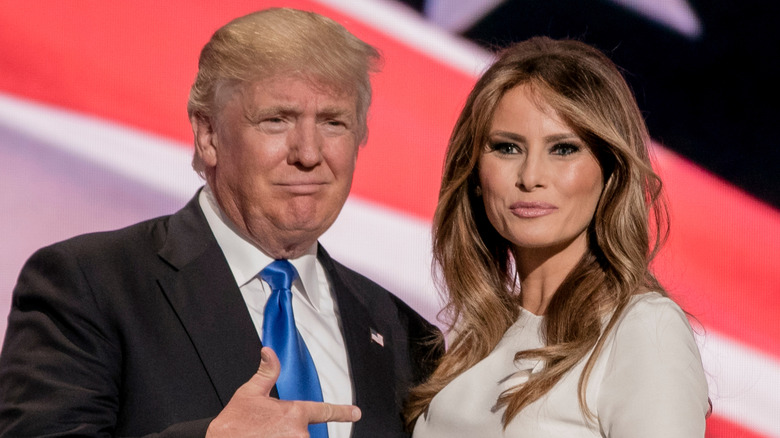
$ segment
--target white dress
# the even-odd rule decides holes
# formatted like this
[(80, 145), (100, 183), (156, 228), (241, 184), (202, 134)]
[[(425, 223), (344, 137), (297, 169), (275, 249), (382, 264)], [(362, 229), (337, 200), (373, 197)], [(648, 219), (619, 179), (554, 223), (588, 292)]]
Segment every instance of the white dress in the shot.
[(547, 394), (521, 411), (504, 430), (502, 424), (503, 408), (496, 408), (496, 400), (503, 391), (527, 380), (530, 373), (539, 371), (541, 364), (534, 360), (513, 361), (515, 352), (543, 346), (540, 328), (544, 318), (524, 310), (493, 351), (484, 359), (456, 378), (434, 397), (426, 415), (418, 418), (412, 438), (490, 438), (494, 437), (533, 438), (548, 437), (687, 438), (704, 436), (706, 413), (708, 409), (708, 389), (698, 349), (689, 324), (683, 312), (673, 301), (656, 293), (647, 293), (635, 297), (607, 341), (589, 379), (586, 395), (588, 405), (597, 418), (596, 422), (585, 420), (578, 401), (578, 381), (585, 364), (585, 359), (573, 369)]

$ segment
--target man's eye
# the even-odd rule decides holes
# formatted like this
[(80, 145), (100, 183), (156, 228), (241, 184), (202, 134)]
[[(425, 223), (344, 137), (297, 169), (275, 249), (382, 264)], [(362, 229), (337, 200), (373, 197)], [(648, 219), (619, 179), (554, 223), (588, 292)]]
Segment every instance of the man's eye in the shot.
[(281, 117), (269, 117), (261, 120), (257, 126), (263, 131), (269, 133), (279, 133), (284, 132), (287, 128), (286, 120)]
[(323, 132), (327, 133), (331, 135), (340, 135), (348, 130), (347, 124), (340, 120), (326, 120), (322, 125)]

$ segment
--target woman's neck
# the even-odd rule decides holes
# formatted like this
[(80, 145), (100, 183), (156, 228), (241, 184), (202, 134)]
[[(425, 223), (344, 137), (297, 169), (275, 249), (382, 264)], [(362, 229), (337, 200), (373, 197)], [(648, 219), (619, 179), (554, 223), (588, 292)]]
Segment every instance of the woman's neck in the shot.
[(521, 304), (523, 308), (537, 315), (545, 314), (550, 301), (564, 280), (579, 262), (587, 249), (587, 240), (584, 234), (566, 244), (553, 247), (535, 248), (516, 248), (516, 260), (517, 270), (521, 285)]

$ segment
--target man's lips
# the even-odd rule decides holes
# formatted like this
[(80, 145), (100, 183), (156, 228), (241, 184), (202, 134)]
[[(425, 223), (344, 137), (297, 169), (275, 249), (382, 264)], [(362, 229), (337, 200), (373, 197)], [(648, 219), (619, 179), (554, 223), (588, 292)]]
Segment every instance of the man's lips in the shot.
[(330, 183), (323, 181), (307, 181), (288, 181), (280, 183), (276, 183), (275, 185), (280, 188), (287, 191), (297, 194), (306, 194), (315, 192), (320, 190), (324, 187)]
[(283, 186), (308, 186), (323, 185), (328, 184), (328, 182), (322, 181), (295, 181), (291, 182), (286, 182), (276, 183), (276, 185)]
[(516, 216), (522, 218), (534, 218), (544, 216), (552, 213), (557, 210), (557, 207), (551, 204), (542, 202), (526, 202), (522, 201), (511, 204), (510, 211)]

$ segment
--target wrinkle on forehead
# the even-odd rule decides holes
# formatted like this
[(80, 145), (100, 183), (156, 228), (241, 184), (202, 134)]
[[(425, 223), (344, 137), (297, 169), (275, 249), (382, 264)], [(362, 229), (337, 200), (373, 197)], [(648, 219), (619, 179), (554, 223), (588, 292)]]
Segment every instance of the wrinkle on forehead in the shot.
[[(311, 88), (314, 94), (328, 95), (336, 100), (346, 97), (353, 97), (355, 106), (349, 109), (336, 106), (327, 106), (318, 111), (324, 115), (338, 115), (349, 113), (356, 117), (358, 95), (355, 86), (340, 85), (329, 83), (313, 75), (287, 71), (278, 73), (264, 78), (260, 78), (250, 81), (226, 80), (219, 81), (215, 87), (213, 117), (218, 123), (221, 114), (228, 103), (235, 99), (240, 99), (246, 117), (250, 120), (255, 120), (259, 115), (257, 106), (253, 95), (269, 84), (278, 81), (292, 81), (297, 80), (305, 82), (307, 86)], [(296, 108), (292, 105), (287, 106), (281, 105), (274, 110), (278, 112), (300, 112), (301, 108)]]
[[(240, 93), (247, 116), (251, 116), (257, 113), (258, 109), (255, 104), (254, 95), (268, 84), (280, 81), (300, 81), (312, 90), (311, 99), (318, 99), (322, 97), (330, 98), (335, 101), (347, 98), (353, 98), (353, 105), (350, 109), (337, 105), (328, 105), (318, 109), (318, 113), (337, 114), (351, 113), (356, 116), (357, 106), (357, 90), (353, 87), (337, 86), (323, 81), (310, 75), (293, 74), (278, 74), (265, 79), (260, 79), (240, 86), (238, 92)], [(283, 112), (300, 113), (304, 108), (299, 108), (294, 103), (286, 104), (275, 105), (277, 112)], [(284, 97), (283, 93), (275, 97)]]

